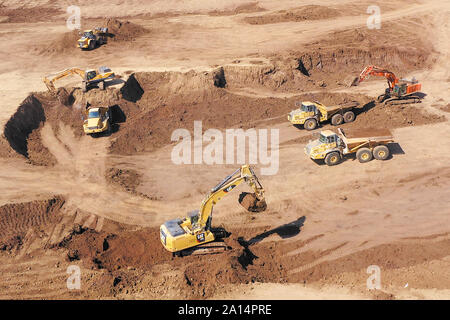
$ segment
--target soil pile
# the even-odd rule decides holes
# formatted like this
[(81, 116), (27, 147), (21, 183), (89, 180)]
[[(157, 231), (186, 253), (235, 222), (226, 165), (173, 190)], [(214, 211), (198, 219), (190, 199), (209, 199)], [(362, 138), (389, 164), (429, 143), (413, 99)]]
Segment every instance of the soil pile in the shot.
[(104, 24), (108, 28), (108, 32), (111, 36), (110, 35), (110, 39), (114, 41), (132, 41), (141, 35), (149, 32), (147, 29), (137, 24), (127, 21), (123, 22), (119, 20), (115, 19), (107, 19)]
[[(110, 41), (119, 43), (133, 41), (138, 37), (150, 31), (137, 24), (127, 21), (123, 22), (116, 19), (107, 19), (100, 27), (108, 27), (107, 41), (110, 42)], [(80, 37), (81, 30), (75, 30), (61, 34), (52, 41), (51, 44), (43, 48), (39, 48), (39, 53), (52, 55), (53, 54), (75, 54), (79, 55), (83, 53), (77, 46), (77, 42)], [(100, 26), (96, 24), (89, 27), (93, 29)], [(87, 27), (83, 29), (88, 29)]]
[(297, 22), (311, 20), (315, 20), (326, 19), (340, 16), (341, 14), (339, 10), (332, 8), (322, 6), (318, 5), (310, 5), (288, 10), (281, 10), (276, 12), (258, 16), (247, 17), (243, 20), (249, 24), (258, 25), (287, 22)]
[(182, 291), (179, 297), (195, 298), (211, 296), (220, 288), (227, 284), (235, 283), (248, 283), (258, 281), (285, 281), (286, 274), (281, 265), (273, 259), (275, 255), (256, 249), (255, 254), (248, 248), (241, 245), (238, 238), (233, 236), (224, 240), (231, 249), (222, 254), (208, 255), (194, 255), (181, 258), (174, 258), (171, 253), (165, 250), (159, 240), (159, 228), (146, 228), (135, 231), (125, 231), (117, 233), (98, 232), (88, 229), (81, 229), (65, 239), (58, 247), (67, 249), (67, 260), (81, 260), (85, 267), (107, 270), (110, 280), (103, 284), (97, 284), (96, 291), (102, 291), (102, 287), (112, 288), (117, 286), (120, 281), (122, 287), (132, 291), (138, 287), (138, 283), (144, 282), (146, 274), (152, 275), (150, 282), (144, 285), (148, 288), (155, 287), (161, 276), (160, 270), (170, 263), (170, 272), (174, 273), (174, 277), (164, 283), (164, 287), (175, 287)]
[(78, 48), (76, 48), (77, 41), (80, 37), (78, 29), (72, 31), (63, 33), (57, 37), (48, 45), (43, 48), (40, 47), (39, 52), (41, 54), (64, 54), (73, 53), (77, 52)]
[[(24, 6), (17, 8), (8, 8), (0, 3), (0, 23), (23, 23), (31, 21), (40, 22), (46, 21), (44, 22), (59, 20), (63, 18), (61, 16), (66, 12), (59, 10), (61, 9), (46, 7), (30, 7)], [(2, 19), (2, 17), (6, 17)]]
[(213, 16), (229, 16), (244, 13), (249, 13), (265, 11), (265, 10), (267, 10), (260, 6), (258, 2), (249, 2), (251, 3), (246, 3), (238, 6), (235, 8), (227, 10), (215, 10), (207, 13), (210, 15)]

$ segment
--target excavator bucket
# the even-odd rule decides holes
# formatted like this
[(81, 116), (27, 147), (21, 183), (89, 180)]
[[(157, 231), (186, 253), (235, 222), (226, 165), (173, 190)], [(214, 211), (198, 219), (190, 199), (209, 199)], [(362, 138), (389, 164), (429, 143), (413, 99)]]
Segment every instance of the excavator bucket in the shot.
[(359, 84), (360, 77), (359, 79), (359, 77), (355, 77), (351, 83), (350, 86), (358, 86)]
[(259, 200), (254, 193), (252, 193), (242, 192), (239, 197), (239, 203), (247, 210), (251, 212), (260, 212), (265, 211), (267, 207), (267, 202), (263, 199)]

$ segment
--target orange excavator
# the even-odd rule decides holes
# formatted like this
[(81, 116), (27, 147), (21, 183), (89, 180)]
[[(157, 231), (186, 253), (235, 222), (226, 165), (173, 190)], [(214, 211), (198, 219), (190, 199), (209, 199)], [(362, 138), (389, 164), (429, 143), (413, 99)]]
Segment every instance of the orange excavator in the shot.
[(371, 65), (366, 67), (359, 76), (355, 78), (351, 84), (351, 86), (357, 86), (369, 76), (377, 76), (386, 77), (388, 84), (388, 88), (386, 88), (385, 93), (381, 95), (377, 98), (378, 102), (382, 102), (386, 105), (391, 105), (415, 103), (419, 103), (423, 97), (420, 93), (421, 85), (414, 77), (412, 80), (398, 79), (393, 72), (387, 70), (376, 66)]

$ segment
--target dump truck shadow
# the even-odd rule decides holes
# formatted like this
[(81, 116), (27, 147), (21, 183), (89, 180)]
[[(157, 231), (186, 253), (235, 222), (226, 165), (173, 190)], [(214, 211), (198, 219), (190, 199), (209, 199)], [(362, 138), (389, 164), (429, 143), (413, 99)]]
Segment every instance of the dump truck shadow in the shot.
[[(356, 117), (361, 114), (369, 111), (376, 106), (376, 101), (374, 100), (371, 101), (365, 104), (361, 107), (359, 108), (355, 108), (354, 111)], [(354, 120), (357, 121), (357, 120), (358, 119)]]
[(402, 148), (398, 143), (394, 142), (395, 143), (389, 143), (388, 146), (390, 153), (388, 159), (390, 159), (394, 156), (392, 155), (401, 154), (405, 154), (404, 150)]

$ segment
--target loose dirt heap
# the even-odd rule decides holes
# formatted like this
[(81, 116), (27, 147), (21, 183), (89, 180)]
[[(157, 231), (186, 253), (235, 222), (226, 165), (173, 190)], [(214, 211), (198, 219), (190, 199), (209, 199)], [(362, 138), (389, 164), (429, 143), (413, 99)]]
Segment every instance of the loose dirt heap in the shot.
[(221, 10), (215, 10), (207, 13), (210, 15), (213, 16), (229, 16), (244, 13), (249, 13), (265, 11), (265, 10), (267, 10), (260, 6), (258, 2), (252, 2), (240, 5), (233, 9), (219, 11)]
[(116, 19), (107, 19), (104, 24), (108, 28), (108, 32), (112, 35), (110, 40), (117, 41), (131, 41), (135, 40), (139, 36), (149, 32), (147, 29), (137, 24), (127, 21), (123, 22)]
[(134, 195), (137, 195), (149, 199), (153, 200), (157, 200), (157, 197), (152, 197), (137, 191), (138, 186), (141, 185), (142, 175), (135, 170), (131, 169), (109, 168), (105, 173), (105, 177), (109, 184), (118, 186), (120, 188)]
[(297, 22), (309, 20), (315, 20), (326, 19), (340, 16), (341, 12), (338, 10), (333, 8), (316, 5), (309, 5), (287, 10), (282, 10), (264, 15), (248, 17), (242, 19), (249, 24), (258, 25), (287, 22)]
[(0, 251), (4, 251), (11, 252), (19, 250), (24, 243), (31, 237), (41, 234), (46, 232), (42, 228), (54, 224), (60, 220), (61, 216), (59, 212), (64, 203), (63, 197), (55, 197), (51, 199), (42, 201), (34, 201), (25, 203), (7, 204), (0, 207)]
[[(286, 275), (281, 265), (273, 260), (273, 254), (263, 253), (256, 249), (256, 255), (248, 248), (247, 244), (241, 245), (238, 238), (232, 235), (224, 241), (231, 249), (222, 254), (216, 255), (200, 255), (175, 258), (165, 250), (159, 241), (159, 228), (147, 228), (134, 231), (124, 231), (119, 233), (97, 232), (90, 229), (78, 229), (54, 248), (63, 248), (67, 250), (67, 259), (71, 261), (80, 260), (86, 268), (94, 268), (98, 270), (106, 270), (109, 280), (105, 283), (97, 282), (89, 289), (96, 292), (103, 292), (113, 289), (113, 295), (125, 290), (132, 293), (144, 289), (147, 294), (156, 296), (159, 292), (174, 289), (178, 290), (179, 297), (193, 298), (208, 297), (214, 294), (217, 289), (232, 283), (248, 283), (258, 281), (262, 282), (269, 281), (284, 282)], [(165, 283), (160, 283), (163, 276)], [(170, 266), (170, 271), (165, 269)]]
[[(99, 27), (108, 27), (108, 32), (107, 37), (109, 42), (123, 45), (123, 42), (128, 42), (133, 41), (140, 36), (150, 31), (145, 28), (129, 21), (122, 22), (122, 21), (116, 19), (109, 19), (102, 21), (97, 21), (86, 27), (84, 29)], [(60, 54), (80, 54), (81, 50), (77, 46), (77, 41), (80, 37), (79, 32), (81, 30), (75, 30), (61, 34), (52, 41), (51, 44), (43, 48), (39, 47), (38, 53), (46, 55)]]
[(22, 23), (32, 21), (38, 22), (47, 21), (53, 21), (61, 18), (61, 16), (64, 12), (56, 8), (38, 6), (40, 7), (32, 7), (24, 6), (17, 8), (8, 8), (0, 3), (0, 23)]

